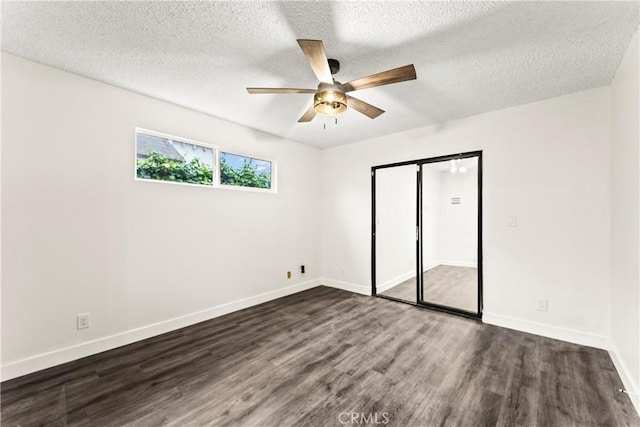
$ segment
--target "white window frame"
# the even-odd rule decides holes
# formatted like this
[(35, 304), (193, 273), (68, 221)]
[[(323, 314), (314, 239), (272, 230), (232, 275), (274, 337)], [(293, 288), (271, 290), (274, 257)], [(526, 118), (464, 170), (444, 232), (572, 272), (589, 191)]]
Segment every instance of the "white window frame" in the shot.
[[(277, 194), (277, 162), (273, 160), (267, 159), (250, 154), (241, 152), (231, 149), (226, 149), (220, 146), (192, 139), (138, 127), (134, 128), (134, 153), (133, 172), (135, 181), (148, 182), (167, 184), (193, 186), (203, 188), (209, 188), (229, 190)], [(180, 142), (191, 144), (208, 148), (213, 150), (214, 160), (214, 167), (212, 183), (211, 185), (200, 184), (172, 181), (159, 180), (143, 178), (139, 178), (137, 172), (137, 149), (138, 139), (137, 137), (139, 133)], [(246, 157), (271, 163), (271, 188), (267, 189), (251, 187), (238, 186), (221, 184), (220, 177), (220, 152)]]

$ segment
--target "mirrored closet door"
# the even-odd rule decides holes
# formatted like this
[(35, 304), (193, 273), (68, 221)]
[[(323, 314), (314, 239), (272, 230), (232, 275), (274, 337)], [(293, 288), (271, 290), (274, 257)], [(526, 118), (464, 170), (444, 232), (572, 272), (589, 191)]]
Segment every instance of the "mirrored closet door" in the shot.
[(439, 307), (471, 313), (480, 313), (479, 301), (478, 244), (479, 207), (478, 203), (479, 181), (479, 156), (453, 158), (421, 164), (421, 240), (420, 261), (422, 277), (419, 295), (421, 302)]
[(417, 302), (416, 274), (417, 264), (417, 248), (416, 233), (417, 221), (416, 217), (417, 207), (416, 193), (417, 189), (417, 168), (415, 164), (379, 169), (376, 174), (376, 201), (377, 207), (375, 215), (377, 249), (375, 261), (376, 269), (376, 289), (379, 294), (414, 303)]
[(372, 290), (374, 295), (462, 315), (481, 318), (482, 310), (482, 152), (471, 152), (374, 167), (372, 171)]

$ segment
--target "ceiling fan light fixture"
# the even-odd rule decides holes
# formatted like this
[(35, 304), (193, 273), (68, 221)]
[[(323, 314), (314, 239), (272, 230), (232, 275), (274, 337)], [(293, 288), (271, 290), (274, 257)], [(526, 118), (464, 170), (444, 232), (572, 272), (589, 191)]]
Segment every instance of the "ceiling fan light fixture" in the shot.
[(313, 120), (316, 115), (335, 116), (346, 111), (348, 107), (372, 119), (378, 117), (386, 111), (346, 94), (353, 91), (387, 85), (416, 79), (416, 72), (413, 64), (403, 66), (342, 83), (335, 80), (334, 75), (339, 72), (340, 64), (338, 60), (327, 58), (322, 40), (298, 39), (297, 41), (308, 63), (319, 82), (318, 90), (297, 88), (268, 88), (250, 87), (246, 90), (251, 94), (297, 94), (314, 93), (314, 102), (303, 114), (298, 120), (298, 123), (307, 123)]
[(326, 90), (316, 93), (314, 96), (314, 109), (317, 114), (328, 116), (337, 115), (346, 111), (347, 109), (347, 98), (345, 93), (337, 90)]

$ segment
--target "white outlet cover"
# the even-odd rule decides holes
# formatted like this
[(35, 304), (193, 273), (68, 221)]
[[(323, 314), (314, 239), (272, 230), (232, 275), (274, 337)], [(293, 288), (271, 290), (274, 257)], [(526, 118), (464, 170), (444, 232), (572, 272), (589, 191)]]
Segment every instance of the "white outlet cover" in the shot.
[(548, 311), (548, 300), (543, 298), (538, 298), (536, 304), (537, 310), (540, 311), (544, 312)]
[(511, 227), (517, 227), (517, 216), (515, 215), (510, 215), (507, 219), (507, 225)]
[(90, 326), (90, 313), (83, 313), (77, 315), (77, 329), (82, 329), (89, 328)]

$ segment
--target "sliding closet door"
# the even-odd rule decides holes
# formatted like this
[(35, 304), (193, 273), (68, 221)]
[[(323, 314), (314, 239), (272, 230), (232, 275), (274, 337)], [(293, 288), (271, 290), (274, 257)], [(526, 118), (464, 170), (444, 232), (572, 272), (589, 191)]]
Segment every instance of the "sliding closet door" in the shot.
[(376, 170), (374, 176), (375, 247), (374, 268), (376, 291), (378, 295), (415, 303), (417, 302), (416, 266), (417, 262), (416, 218), (417, 206), (417, 167), (414, 163), (410, 165), (387, 167)]
[(450, 158), (440, 161), (428, 161), (421, 164), (421, 183), (420, 187), (421, 211), (421, 235), (420, 268), (422, 272), (419, 282), (419, 302), (436, 307), (477, 315), (481, 313), (480, 293), (479, 252), (479, 220), (480, 156)]

